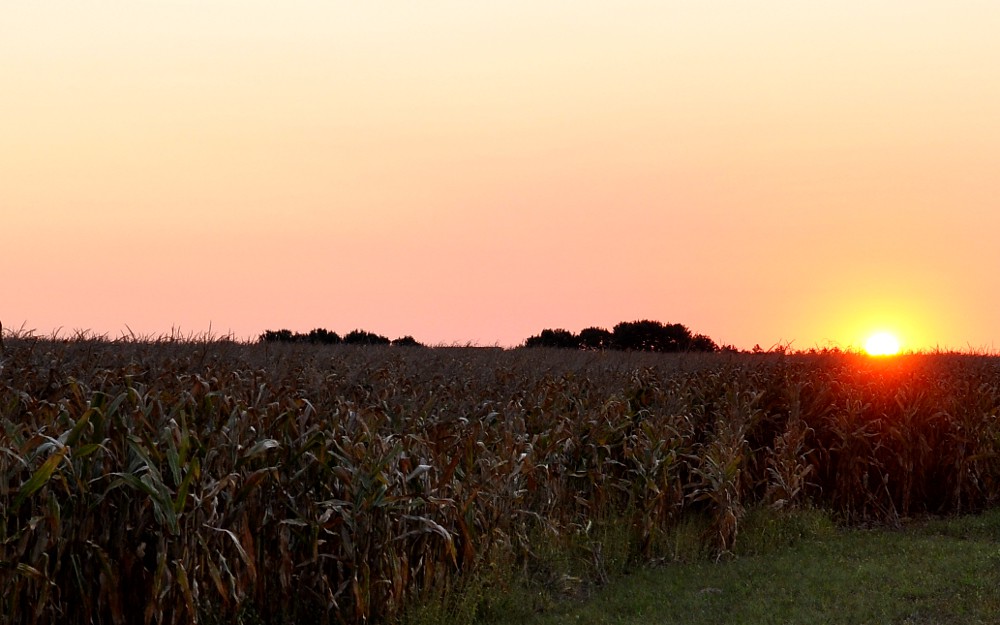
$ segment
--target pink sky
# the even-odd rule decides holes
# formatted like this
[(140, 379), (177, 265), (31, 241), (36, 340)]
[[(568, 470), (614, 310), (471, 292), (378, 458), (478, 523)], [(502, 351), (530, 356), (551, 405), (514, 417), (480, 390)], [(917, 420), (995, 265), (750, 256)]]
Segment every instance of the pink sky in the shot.
[(0, 12), (0, 224), (0, 323), (39, 331), (163, 334), (212, 331), (250, 338), (267, 329), (365, 329), (392, 337), (409, 334), (427, 343), (516, 344), (545, 327), (580, 328), (646, 318), (678, 323), (740, 348), (794, 341), (793, 347), (860, 344), (874, 329), (894, 330), (907, 347), (999, 348), (1000, 208), (996, 199), (1000, 177), (1000, 4), (989, 2), (545, 2), (534, 2), (201, 2), (9, 3)]

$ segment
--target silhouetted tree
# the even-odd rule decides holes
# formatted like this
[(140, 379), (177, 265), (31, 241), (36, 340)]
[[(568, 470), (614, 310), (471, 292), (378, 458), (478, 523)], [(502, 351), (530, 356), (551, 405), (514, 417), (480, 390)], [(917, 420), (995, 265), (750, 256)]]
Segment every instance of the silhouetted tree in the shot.
[(642, 320), (643, 321), (622, 322), (616, 325), (612, 331), (597, 327), (589, 327), (581, 331), (579, 335), (563, 329), (545, 329), (539, 335), (530, 337), (525, 342), (525, 347), (548, 347), (594, 349), (611, 349), (659, 352), (684, 352), (689, 351), (712, 352), (719, 351), (718, 345), (709, 337), (701, 334), (693, 335), (687, 327), (681, 324), (664, 324), (658, 321)]
[(295, 342), (296, 336), (288, 328), (275, 331), (269, 329), (259, 336), (261, 342), (275, 342), (290, 343)]
[(539, 335), (530, 337), (525, 341), (525, 347), (543, 347), (566, 348), (579, 348), (580, 344), (579, 337), (564, 329), (544, 329)]
[[(390, 340), (386, 337), (359, 329), (349, 333), (342, 338), (335, 332), (320, 328), (312, 329), (308, 334), (294, 333), (289, 329), (273, 330), (267, 330), (259, 336), (259, 341), (264, 342), (299, 343), (330, 345), (340, 344), (369, 345), (390, 345)], [(411, 336), (404, 336), (391, 341), (391, 344), (399, 346), (423, 346)]]
[(644, 320), (631, 322), (623, 322), (616, 325), (613, 331), (615, 345), (620, 349), (637, 351), (672, 352), (687, 351), (690, 347), (692, 339), (690, 331), (681, 324), (669, 324), (665, 325), (657, 321)]
[(309, 332), (305, 338), (309, 343), (330, 345), (339, 343), (343, 340), (336, 332), (332, 332), (322, 328), (318, 328)]
[(395, 339), (390, 343), (394, 346), (409, 347), (423, 347), (423, 344), (417, 341), (411, 336), (407, 335), (408, 336), (400, 337)]
[(350, 332), (344, 336), (342, 341), (344, 344), (363, 345), (386, 345), (390, 344), (390, 340), (386, 337), (373, 333), (358, 329)]
[(689, 351), (706, 352), (715, 352), (720, 351), (719, 346), (708, 336), (701, 334), (697, 334), (692, 337), (691, 343)]
[(579, 343), (581, 348), (588, 349), (606, 349), (613, 348), (613, 341), (614, 335), (609, 331), (603, 328), (595, 327), (591, 327), (581, 330), (579, 336)]
[(714, 352), (719, 350), (718, 346), (710, 337), (701, 334), (693, 335), (687, 327), (682, 324), (663, 324), (657, 321), (643, 320), (644, 321), (624, 322), (614, 327), (614, 341), (616, 346), (621, 349), (641, 351), (668, 352), (684, 352), (689, 351)]

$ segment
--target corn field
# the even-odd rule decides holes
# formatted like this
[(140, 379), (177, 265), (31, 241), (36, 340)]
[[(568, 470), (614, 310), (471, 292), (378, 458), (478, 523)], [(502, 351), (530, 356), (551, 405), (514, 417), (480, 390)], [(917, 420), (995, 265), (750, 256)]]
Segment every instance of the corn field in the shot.
[(813, 506), (829, 510), (845, 523), (895, 523), (912, 516), (971, 512), (993, 505), (1000, 494), (1000, 361), (994, 358), (943, 354), (874, 359), (856, 355), (673, 355), (461, 348), (325, 347), (186, 341), (45, 340), (11, 336), (0, 352), (0, 605), (5, 623), (189, 624), (238, 622), (247, 611), (266, 623), (369, 623), (390, 621), (413, 601), (445, 592), (497, 556), (521, 564), (533, 558), (533, 537), (577, 535), (593, 524), (612, 521), (628, 528), (637, 561), (656, 558), (657, 539), (691, 514), (707, 520), (703, 543), (720, 554), (732, 549), (746, 511), (757, 506), (785, 509)]

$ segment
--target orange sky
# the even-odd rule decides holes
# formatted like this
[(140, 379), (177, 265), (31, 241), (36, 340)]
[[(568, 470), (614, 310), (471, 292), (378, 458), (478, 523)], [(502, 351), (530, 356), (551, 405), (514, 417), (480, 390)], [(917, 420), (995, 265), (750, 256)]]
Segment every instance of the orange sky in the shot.
[(793, 341), (793, 347), (860, 344), (876, 328), (897, 331), (905, 348), (1000, 349), (1000, 207), (996, 198), (1000, 179), (1000, 3), (907, 1), (839, 2), (457, 2), (11, 2), (0, 8), (0, 294), (0, 323), (45, 332), (85, 329), (117, 336), (128, 326), (138, 333), (215, 332), (250, 338), (267, 329), (363, 329), (430, 342), (514, 345), (545, 327), (580, 328), (645, 318), (679, 323), (741, 348)]

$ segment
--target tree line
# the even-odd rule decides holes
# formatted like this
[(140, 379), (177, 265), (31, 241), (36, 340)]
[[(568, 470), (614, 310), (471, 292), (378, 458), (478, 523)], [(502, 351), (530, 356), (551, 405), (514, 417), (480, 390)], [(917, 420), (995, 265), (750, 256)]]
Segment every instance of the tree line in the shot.
[[(643, 320), (617, 323), (611, 331), (598, 327), (587, 327), (577, 334), (564, 329), (544, 329), (539, 334), (526, 339), (523, 345), (528, 348), (543, 347), (573, 349), (640, 351), (655, 352), (720, 352), (720, 348), (709, 336), (692, 333), (684, 324)], [(424, 346), (410, 335), (391, 340), (385, 336), (359, 329), (354, 330), (342, 336), (325, 328), (317, 328), (305, 333), (293, 332), (289, 329), (267, 330), (259, 336), (260, 342), (273, 343), (291, 343), (329, 345), (369, 345)], [(722, 349), (735, 349), (727, 346)]]
[(574, 349), (610, 349), (632, 351), (667, 352), (715, 352), (721, 349), (708, 335), (694, 334), (684, 325), (677, 323), (664, 324), (658, 321), (642, 320), (618, 323), (611, 331), (598, 327), (589, 327), (576, 334), (564, 329), (544, 329), (537, 335), (529, 337), (525, 342), (525, 347), (548, 347)]
[(391, 340), (387, 337), (360, 329), (353, 330), (342, 337), (335, 332), (320, 328), (316, 328), (307, 333), (294, 333), (289, 329), (273, 330), (267, 330), (258, 337), (261, 342), (293, 343), (302, 343), (328, 345), (344, 344), (349, 345), (383, 345), (406, 346), (424, 346), (409, 335)]

